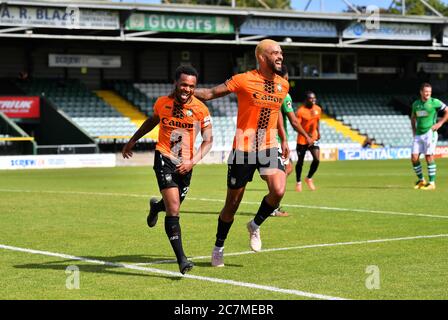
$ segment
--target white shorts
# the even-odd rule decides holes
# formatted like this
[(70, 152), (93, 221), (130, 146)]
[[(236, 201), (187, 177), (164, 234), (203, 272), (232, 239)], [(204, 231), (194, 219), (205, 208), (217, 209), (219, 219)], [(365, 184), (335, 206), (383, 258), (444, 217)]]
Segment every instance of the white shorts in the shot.
[(417, 154), (434, 155), (435, 153), (437, 143), (438, 139), (438, 135), (437, 131), (434, 131), (430, 129), (428, 132), (422, 135), (416, 135), (414, 138), (412, 152), (413, 154)]

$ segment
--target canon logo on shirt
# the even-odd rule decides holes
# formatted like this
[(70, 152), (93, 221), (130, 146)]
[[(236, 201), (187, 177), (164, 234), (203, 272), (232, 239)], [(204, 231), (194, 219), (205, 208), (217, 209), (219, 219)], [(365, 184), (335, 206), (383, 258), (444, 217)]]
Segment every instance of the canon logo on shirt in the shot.
[(278, 103), (282, 103), (283, 100), (284, 99), (273, 96), (267, 95), (266, 94), (260, 95), (260, 94), (255, 92), (254, 94), (253, 92), (253, 97), (256, 99), (266, 101), (270, 101)]
[(193, 124), (189, 123), (183, 123), (179, 121), (170, 120), (167, 118), (162, 118), (162, 124), (174, 127), (181, 128), (187, 128), (185, 129), (193, 128)]

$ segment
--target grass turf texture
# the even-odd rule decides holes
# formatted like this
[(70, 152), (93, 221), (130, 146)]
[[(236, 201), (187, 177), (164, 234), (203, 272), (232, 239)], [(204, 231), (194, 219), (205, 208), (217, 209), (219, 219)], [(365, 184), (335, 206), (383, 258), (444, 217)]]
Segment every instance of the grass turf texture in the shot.
[[(127, 167), (125, 168), (0, 171), (0, 244), (59, 253), (111, 262), (134, 264), (174, 259), (174, 255), (164, 231), (162, 212), (157, 226), (151, 230), (145, 225), (149, 196), (159, 194), (152, 167)], [(322, 163), (314, 179), (318, 190), (311, 193), (304, 184), (302, 193), (294, 192), (295, 174), (289, 177), (283, 207), (290, 213), (290, 217), (271, 217), (261, 228), (263, 249), (442, 234), (448, 234), (448, 218), (408, 215), (396, 215), (392, 212), (447, 216), (446, 203), (448, 196), (448, 160), (438, 159), (437, 191), (413, 190), (415, 179), (410, 161), (347, 161)], [(309, 248), (227, 256), (224, 268), (211, 268), (209, 259), (196, 259), (191, 275), (223, 279), (352, 299), (447, 299), (448, 259), (446, 252), (448, 237)], [(0, 299), (308, 299), (301, 296), (218, 283), (116, 267), (0, 249)], [(184, 250), (189, 257), (209, 256), (214, 244), (218, 214), (222, 207), (226, 191), (226, 165), (204, 165), (195, 167), (190, 191), (181, 208), (181, 221)], [(257, 173), (253, 182), (249, 184), (226, 243), (225, 253), (249, 251), (248, 236), (245, 224), (252, 218), (267, 188)], [(80, 268), (80, 290), (67, 290), (65, 268), (74, 264)], [(366, 267), (376, 265), (380, 272), (380, 289), (372, 290), (366, 289)], [(146, 267), (178, 272), (177, 263), (162, 263)], [(349, 209), (345, 211), (297, 206), (311, 206)], [(362, 209), (389, 213), (362, 212), (350, 210)], [(309, 167), (305, 164), (304, 175)], [(210, 201), (198, 198), (215, 199)]]

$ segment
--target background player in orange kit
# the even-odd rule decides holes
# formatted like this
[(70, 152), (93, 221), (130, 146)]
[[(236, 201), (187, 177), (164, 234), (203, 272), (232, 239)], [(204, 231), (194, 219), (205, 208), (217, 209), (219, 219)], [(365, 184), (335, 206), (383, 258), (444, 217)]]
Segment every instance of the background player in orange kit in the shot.
[[(223, 256), (224, 248), (224, 242), (234, 220), (234, 216), (242, 199), (247, 183), (251, 181), (255, 170), (259, 170), (267, 184), (269, 192), (262, 200), (255, 218), (247, 223), (250, 240), (250, 246), (253, 251), (261, 250), (260, 226), (278, 206), (285, 192), (286, 176), (282, 156), (287, 160), (289, 153), (280, 108), (289, 90), (289, 82), (280, 76), (283, 59), (283, 53), (278, 43), (272, 40), (265, 39), (258, 44), (255, 50), (255, 54), (258, 64), (258, 69), (235, 75), (224, 83), (210, 89), (197, 89), (195, 94), (199, 99), (208, 100), (218, 98), (233, 92), (237, 95), (238, 101), (237, 130), (234, 140), (233, 148), (228, 161), (227, 194), (225, 204), (219, 216), (215, 246), (212, 253), (212, 266), (219, 267), (224, 266)], [(277, 132), (280, 136), (283, 156), (278, 151)]]
[[(154, 105), (154, 115), (146, 120), (123, 148), (122, 153), (124, 158), (132, 157), (132, 148), (138, 140), (153, 129), (156, 125), (160, 125), (154, 160), (154, 169), (162, 196), (162, 200), (158, 201), (150, 200), (150, 211), (147, 221), (149, 226), (153, 227), (157, 222), (158, 212), (166, 210), (165, 225), (165, 230), (176, 256), (180, 272), (185, 273), (193, 268), (193, 263), (187, 259), (183, 250), (179, 217), (180, 205), (188, 191), (192, 174), (192, 168), (210, 149), (212, 145), (212, 139), (211, 119), (207, 107), (193, 95), (196, 86), (198, 75), (194, 68), (187, 66), (181, 66), (176, 69), (175, 76), (175, 87), (172, 93), (168, 96), (159, 97)], [(198, 152), (194, 153), (194, 144), (196, 136), (200, 131), (203, 141)]]
[(310, 151), (313, 158), (308, 174), (305, 180), (310, 190), (314, 191), (316, 188), (312, 179), (313, 175), (317, 170), (320, 160), (320, 154), (319, 141), (320, 137), (319, 126), (319, 122), (321, 115), (321, 108), (316, 103), (316, 95), (310, 91), (306, 93), (306, 98), (304, 104), (298, 108), (296, 115), (299, 122), (303, 128), (313, 140), (313, 144), (310, 144), (306, 137), (298, 133), (296, 150), (298, 156), (298, 160), (295, 167), (296, 175), (296, 191), (302, 192), (301, 174), (306, 151)]

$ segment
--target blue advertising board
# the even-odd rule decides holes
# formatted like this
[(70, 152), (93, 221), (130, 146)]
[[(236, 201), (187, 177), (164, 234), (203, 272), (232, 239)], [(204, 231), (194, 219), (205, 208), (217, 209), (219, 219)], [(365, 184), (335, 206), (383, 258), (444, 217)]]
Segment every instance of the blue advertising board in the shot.
[(247, 35), (256, 35), (279, 36), (288, 36), (311, 37), (318, 37), (337, 38), (337, 31), (335, 23), (327, 21), (301, 20), (295, 19), (284, 19), (262, 18), (250, 18), (243, 23), (240, 28), (240, 34)]
[(404, 147), (402, 148), (347, 148), (340, 148), (338, 151), (338, 160), (377, 160), (400, 159), (410, 159), (411, 155), (411, 147)]

